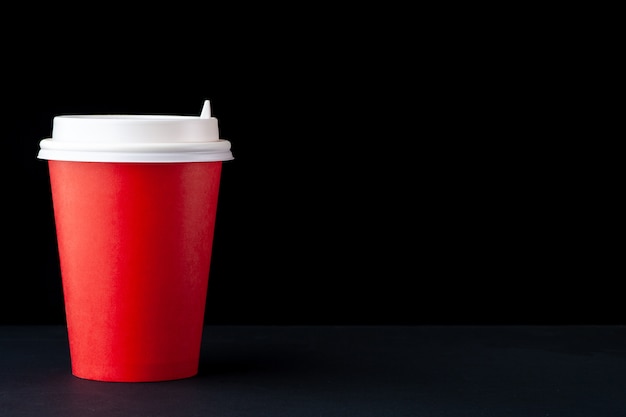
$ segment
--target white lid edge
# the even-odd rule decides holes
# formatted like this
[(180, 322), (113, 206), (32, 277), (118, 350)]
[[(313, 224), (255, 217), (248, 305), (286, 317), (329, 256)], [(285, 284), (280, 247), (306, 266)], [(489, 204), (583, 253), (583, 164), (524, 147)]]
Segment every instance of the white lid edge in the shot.
[(39, 159), (84, 162), (205, 162), (225, 161), (234, 159), (230, 150), (230, 142), (222, 139), (212, 142), (155, 143), (125, 143), (103, 144), (83, 143), (56, 141), (49, 139), (44, 139), (40, 143)]

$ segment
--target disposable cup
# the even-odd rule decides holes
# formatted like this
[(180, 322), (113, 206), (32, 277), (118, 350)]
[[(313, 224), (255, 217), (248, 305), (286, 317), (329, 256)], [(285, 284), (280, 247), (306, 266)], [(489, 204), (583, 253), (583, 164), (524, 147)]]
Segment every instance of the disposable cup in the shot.
[(218, 138), (217, 121), (209, 115), (207, 102), (201, 116), (90, 115), (58, 116), (54, 118), (52, 138), (41, 141), (39, 158), (48, 160), (69, 343), (72, 374), (80, 378), (103, 381), (134, 382), (174, 380), (194, 376), (198, 369), (222, 163), (232, 158), (229, 142)]

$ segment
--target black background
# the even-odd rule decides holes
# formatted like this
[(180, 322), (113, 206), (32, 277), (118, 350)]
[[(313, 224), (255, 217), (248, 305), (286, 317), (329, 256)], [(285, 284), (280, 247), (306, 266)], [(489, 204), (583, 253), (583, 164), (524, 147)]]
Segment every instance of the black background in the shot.
[(136, 11), (112, 4), (100, 9), (84, 9), (68, 18), (70, 9), (37, 10), (38, 19), (15, 13), (22, 23), (4, 37), (2, 88), (3, 173), (4, 239), (0, 324), (63, 324), (63, 299), (46, 162), (36, 158), (39, 141), (50, 136), (53, 116), (70, 113), (199, 114), (204, 100), (209, 98), (223, 138), (231, 141), (235, 160), (224, 163), (205, 322), (215, 324), (524, 324), (624, 323), (621, 302), (608, 262), (618, 254), (602, 236), (609, 226), (604, 214), (611, 206), (611, 197), (592, 176), (592, 156), (576, 153), (580, 144), (557, 129), (568, 78), (553, 55), (526, 48), (513, 34), (503, 37), (467, 23), (455, 31), (439, 29), (432, 19), (446, 25), (448, 19), (426, 13), (408, 16), (404, 10), (360, 9), (302, 5), (294, 9), (276, 6), (208, 5), (204, 11), (191, 4)]

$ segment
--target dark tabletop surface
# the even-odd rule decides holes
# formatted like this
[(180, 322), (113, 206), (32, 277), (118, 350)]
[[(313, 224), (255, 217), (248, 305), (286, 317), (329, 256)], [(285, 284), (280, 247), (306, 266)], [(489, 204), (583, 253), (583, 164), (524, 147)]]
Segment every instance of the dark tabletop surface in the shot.
[(206, 326), (204, 332), (199, 375), (176, 381), (142, 383), (116, 383), (82, 380), (71, 375), (67, 334), (64, 326), (0, 326), (0, 415), (5, 416), (174, 416), (243, 417), (252, 416), (328, 417), (408, 416), (579, 417), (626, 416), (626, 326)]

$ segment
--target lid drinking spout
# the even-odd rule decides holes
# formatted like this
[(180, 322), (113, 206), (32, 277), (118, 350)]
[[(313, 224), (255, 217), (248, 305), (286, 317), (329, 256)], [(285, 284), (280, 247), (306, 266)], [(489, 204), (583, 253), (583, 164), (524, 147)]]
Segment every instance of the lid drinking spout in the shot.
[(205, 100), (204, 103), (200, 116), (200, 118), (209, 118), (211, 117), (211, 113), (210, 102), (209, 100)]

